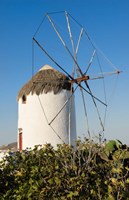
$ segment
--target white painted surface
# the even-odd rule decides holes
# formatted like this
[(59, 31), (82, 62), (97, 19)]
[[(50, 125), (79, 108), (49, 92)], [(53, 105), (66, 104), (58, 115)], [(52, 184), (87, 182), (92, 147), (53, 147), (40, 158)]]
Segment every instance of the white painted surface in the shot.
[[(74, 95), (71, 99), (56, 118), (49, 126), (49, 124), (59, 111), (68, 99), (71, 94), (71, 92), (67, 90), (62, 90), (61, 92), (55, 95), (51, 92), (44, 94), (44, 93), (38, 96), (35, 94), (31, 95), (30, 93), (27, 97), (26, 105), (22, 103), (22, 99), (20, 98), (18, 102), (18, 129), (22, 127), (23, 137), (23, 149), (29, 148), (29, 147), (33, 148), (36, 145), (48, 143), (52, 143), (52, 146), (56, 147), (56, 145), (65, 142), (65, 143), (69, 143), (69, 132), (70, 134), (70, 140), (72, 145), (76, 139), (76, 125), (75, 114)], [(19, 139), (18, 138), (18, 143), (19, 143)], [(71, 112), (70, 116), (69, 112)]]

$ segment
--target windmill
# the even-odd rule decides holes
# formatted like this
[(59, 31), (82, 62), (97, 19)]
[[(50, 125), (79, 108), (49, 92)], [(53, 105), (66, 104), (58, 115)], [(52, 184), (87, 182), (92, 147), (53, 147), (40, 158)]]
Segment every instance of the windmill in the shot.
[[(79, 122), (80, 126), (84, 126), (83, 130), (84, 130), (83, 134), (87, 137), (91, 137), (91, 131), (89, 118), (93, 119), (91, 126), (92, 128), (95, 122), (94, 114), (97, 118), (97, 122), (99, 126), (98, 133), (103, 133), (105, 129), (105, 122), (107, 105), (105, 77), (113, 75), (118, 75), (120, 72), (104, 55), (96, 46), (84, 27), (66, 11), (61, 12), (47, 13), (39, 26), (32, 39), (32, 78), (29, 83), (23, 87), (18, 96), (18, 99), (22, 98), (22, 103), (25, 103), (27, 95), (36, 93), (38, 96), (45, 91), (45, 86), (43, 86), (43, 80), (47, 78), (47, 84), (53, 84), (62, 85), (62, 89), (68, 89), (69, 93), (63, 102), (59, 101), (60, 106), (54, 111), (54, 115), (49, 119), (45, 106), (43, 97), (42, 101), (38, 98), (38, 104), (47, 123), (47, 125), (53, 132), (58, 139), (53, 143), (53, 136), (42, 141), (43, 134), (40, 135), (42, 142), (51, 142), (54, 146), (59, 143), (66, 143), (73, 144), (73, 142), (76, 138), (76, 121)], [(40, 74), (45, 72), (44, 69), (52, 72), (51, 75), (46, 74), (41, 78), (39, 74), (34, 76), (35, 70), (44, 63), (49, 63), (53, 68), (47, 65), (39, 70)], [(18, 126), (19, 128), (18, 139), (19, 148), (22, 149), (22, 131), (21, 118)], [(60, 70), (63, 75), (60, 74), (61, 78), (65, 75), (64, 79), (55, 78), (51, 80), (52, 74), (56, 74), (59, 73), (52, 70)], [(76, 119), (75, 121), (74, 99), (73, 101), (75, 95), (77, 95), (76, 102)], [(65, 112), (65, 118), (61, 117), (63, 112), (68, 106), (67, 112)], [(39, 87), (43, 89), (39, 93), (34, 89)], [(34, 138), (32, 147), (35, 144), (39, 144), (39, 139), (36, 143)], [(53, 123), (57, 123), (57, 129), (53, 127)], [(68, 133), (61, 133), (61, 129), (67, 131)], [(61, 120), (64, 125), (60, 129)], [(106, 69), (103, 73), (103, 63)], [(25, 148), (30, 143), (26, 143), (23, 148)], [(79, 93), (82, 99), (81, 101), (78, 97)], [(101, 100), (102, 93), (102, 89), (104, 98)], [(26, 109), (26, 107), (23, 113), (19, 114), (23, 116)], [(28, 133), (33, 131), (31, 127), (31, 131), (28, 128)], [(102, 118), (101, 110), (104, 110)], [(102, 63), (100, 57), (104, 58)], [(99, 93), (100, 98), (95, 94)], [(93, 115), (90, 113), (94, 109)], [(78, 112), (83, 113), (83, 117)], [(51, 89), (45, 93), (51, 92)], [(57, 93), (61, 93), (59, 89)], [(60, 122), (56, 120), (60, 118)], [(97, 83), (99, 88), (97, 90)], [(49, 102), (48, 98), (46, 102)], [(48, 103), (48, 108), (50, 107)], [(63, 128), (67, 127), (67, 129)]]

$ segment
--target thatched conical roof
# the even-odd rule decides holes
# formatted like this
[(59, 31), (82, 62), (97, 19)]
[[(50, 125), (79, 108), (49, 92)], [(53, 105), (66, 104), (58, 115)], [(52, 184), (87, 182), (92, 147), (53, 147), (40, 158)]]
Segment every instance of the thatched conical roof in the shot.
[(69, 78), (65, 75), (49, 66), (50, 65), (46, 65), (40, 69), (32, 78), (32, 79), (27, 82), (21, 89), (18, 94), (18, 100), (24, 96), (25, 94), (25, 96), (31, 93), (33, 95), (35, 92), (38, 95), (42, 93), (47, 93), (53, 91), (54, 95), (55, 94), (59, 93), (62, 89), (70, 90), (71, 88), (71, 83), (68, 82)]

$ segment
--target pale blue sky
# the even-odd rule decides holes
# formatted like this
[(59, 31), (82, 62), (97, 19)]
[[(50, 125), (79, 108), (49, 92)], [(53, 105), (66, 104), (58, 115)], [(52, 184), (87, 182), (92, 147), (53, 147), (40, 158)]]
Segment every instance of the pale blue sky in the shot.
[(97, 45), (112, 62), (116, 66), (124, 72), (119, 77), (117, 84), (117, 87), (109, 106), (108, 111), (106, 125), (107, 123), (107, 130), (104, 135), (108, 139), (118, 139), (125, 143), (129, 144), (129, 0), (0, 0), (0, 93), (1, 97), (0, 106), (0, 144), (6, 144), (17, 140), (17, 103), (16, 98), (19, 90), (26, 81), (31, 78), (32, 70), (32, 38), (45, 13), (48, 12), (62, 11), (66, 10), (84, 26)]

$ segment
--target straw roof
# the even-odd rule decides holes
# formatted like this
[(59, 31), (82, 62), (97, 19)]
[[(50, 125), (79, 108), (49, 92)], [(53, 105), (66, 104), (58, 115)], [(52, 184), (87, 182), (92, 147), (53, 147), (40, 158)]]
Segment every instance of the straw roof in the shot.
[(24, 96), (25, 96), (31, 93), (32, 95), (35, 94), (40, 95), (38, 94), (47, 93), (53, 91), (54, 95), (55, 94), (59, 93), (62, 89), (70, 90), (71, 88), (71, 83), (68, 82), (69, 78), (65, 75), (49, 66), (50, 65), (46, 65), (40, 69), (32, 78), (32, 79), (27, 82), (21, 89), (18, 94), (18, 100)]

